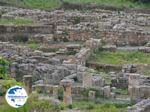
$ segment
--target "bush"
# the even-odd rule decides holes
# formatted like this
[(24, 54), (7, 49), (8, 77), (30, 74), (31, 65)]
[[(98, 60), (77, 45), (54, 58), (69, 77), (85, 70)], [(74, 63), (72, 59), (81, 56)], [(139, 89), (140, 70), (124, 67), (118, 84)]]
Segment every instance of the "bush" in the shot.
[(14, 79), (9, 79), (7, 80), (2, 80), (0, 83), (2, 86), (2, 91), (0, 91), (0, 94), (3, 95), (4, 95), (9, 88), (13, 86), (20, 85), (21, 87), (22, 83), (18, 82)]
[(70, 104), (69, 106), (68, 104), (68, 108), (71, 109), (74, 107)]
[(60, 110), (60, 106), (54, 106), (48, 101), (50, 100), (39, 100), (39, 94), (37, 93), (32, 93), (30, 96), (26, 105), (27, 106), (29, 111), (31, 112), (31, 111), (46, 112), (59, 112)]
[(90, 103), (89, 103), (86, 109), (89, 110), (90, 110), (94, 109), (94, 104)]
[(60, 104), (60, 109), (63, 110), (66, 108), (65, 104), (63, 103)]
[(0, 58), (0, 79), (3, 79), (7, 77), (7, 72), (9, 64), (9, 62), (1, 57)]

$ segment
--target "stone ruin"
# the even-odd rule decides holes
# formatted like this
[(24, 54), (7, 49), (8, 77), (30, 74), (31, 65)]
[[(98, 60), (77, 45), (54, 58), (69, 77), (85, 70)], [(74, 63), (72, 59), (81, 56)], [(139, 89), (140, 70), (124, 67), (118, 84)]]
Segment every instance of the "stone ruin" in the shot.
[(62, 86), (64, 90), (64, 98), (63, 99), (65, 104), (67, 105), (71, 105), (72, 103), (72, 98), (71, 91), (71, 87), (72, 83), (71, 85), (72, 81), (70, 80), (62, 80), (60, 83)]
[(129, 74), (129, 87), (128, 85), (129, 92), (131, 99), (132, 100), (137, 102), (141, 100), (141, 99), (145, 99), (150, 97), (150, 89), (149, 80), (150, 82), (149, 78), (145, 77), (140, 77), (140, 75), (138, 74)]
[(131, 107), (128, 108), (128, 112), (149, 112), (150, 108), (150, 99), (146, 99), (144, 100), (143, 100), (135, 105)]
[[(9, 72), (11, 76), (19, 81), (24, 81), (25, 87), (29, 94), (35, 90), (43, 93), (47, 93), (57, 99), (58, 99), (59, 90), (63, 89), (64, 93), (63, 100), (66, 105), (70, 105), (74, 99), (83, 99), (87, 98), (90, 100), (94, 100), (98, 97), (97, 92), (101, 97), (116, 99), (116, 94), (114, 91), (118, 88), (128, 89), (129, 94), (131, 101), (138, 102), (149, 102), (149, 100), (142, 100), (150, 97), (150, 78), (142, 75), (142, 73), (138, 74), (139, 68), (133, 64), (129, 64), (122, 66), (116, 66), (108, 64), (101, 65), (99, 64), (87, 63), (87, 61), (94, 52), (101, 50), (114, 52), (120, 48), (117, 47), (128, 46), (141, 46), (136, 50), (146, 53), (150, 53), (150, 44), (149, 46), (150, 38), (150, 14), (129, 12), (104, 10), (98, 9), (91, 12), (84, 12), (76, 10), (75, 11), (65, 10), (56, 10), (48, 12), (49, 11), (34, 10), (1, 6), (0, 9), (3, 13), (0, 18), (9, 19), (13, 19), (18, 17), (27, 18), (34, 20), (34, 25), (20, 26), (4, 25), (0, 25), (0, 56), (12, 61), (9, 68)], [(110, 72), (111, 80), (111, 84), (107, 84), (105, 79), (101, 75), (100, 73), (96, 73), (91, 68), (95, 69), (100, 68), (111, 71), (113, 70), (120, 71), (120, 73)], [(20, 42), (27, 43), (33, 42), (41, 44), (39, 50), (33, 50), (26, 46), (19, 45)], [(147, 109), (147, 103), (137, 103), (137, 107), (144, 107), (146, 110), (140, 112), (148, 112)], [(135, 111), (128, 111), (131, 112), (138, 112), (136, 108)], [(56, 49), (56, 51), (52, 51), (49, 49)], [(134, 110), (133, 108), (128, 110)]]

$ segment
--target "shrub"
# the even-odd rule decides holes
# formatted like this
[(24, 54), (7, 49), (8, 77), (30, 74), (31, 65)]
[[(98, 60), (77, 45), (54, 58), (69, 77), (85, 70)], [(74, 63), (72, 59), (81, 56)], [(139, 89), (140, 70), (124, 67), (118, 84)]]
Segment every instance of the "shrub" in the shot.
[(18, 82), (14, 79), (8, 79), (6, 80), (2, 80), (0, 83), (2, 86), (2, 90), (0, 94), (3, 95), (4, 95), (9, 88), (13, 86), (20, 85), (21, 87), (22, 83)]
[(60, 105), (60, 109), (63, 110), (66, 108), (64, 103), (61, 103)]
[(9, 64), (9, 62), (1, 57), (0, 58), (0, 79), (3, 79), (7, 77), (7, 74), (6, 76), (8, 68)]
[(70, 104), (69, 106), (68, 104), (68, 108), (71, 109), (74, 107)]
[(95, 109), (94, 108), (94, 104), (90, 103), (88, 104), (86, 109), (89, 110)]

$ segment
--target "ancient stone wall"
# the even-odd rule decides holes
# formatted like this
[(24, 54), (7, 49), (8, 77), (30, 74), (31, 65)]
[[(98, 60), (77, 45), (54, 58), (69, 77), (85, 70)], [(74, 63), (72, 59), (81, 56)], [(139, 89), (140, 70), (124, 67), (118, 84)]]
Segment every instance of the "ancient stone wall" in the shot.
[[(70, 93), (70, 89), (71, 89), (71, 94), (69, 93), (71, 98), (72, 97), (74, 99), (86, 99), (90, 97), (89, 94), (90, 91), (94, 91), (95, 93), (95, 98), (100, 97), (104, 97), (109, 98), (113, 97), (111, 95), (111, 93), (113, 93), (110, 87), (110, 86), (99, 87), (87, 88), (86, 88), (82, 86), (74, 86), (74, 84), (69, 90)], [(38, 85), (33, 85), (32, 87), (35, 92), (35, 90), (41, 93), (49, 94), (49, 96), (53, 96), (54, 94), (52, 93), (54, 93), (55, 85), (37, 84)], [(63, 88), (63, 86), (60, 86), (58, 87), (57, 88), (58, 91)], [(55, 94), (56, 97), (59, 93), (58, 92)]]
[(135, 31), (102, 31), (101, 34), (102, 34), (101, 37), (102, 37), (104, 42), (113, 44), (118, 45), (145, 45), (149, 40), (150, 42), (150, 33), (146, 32), (137, 31), (133, 32)]
[(33, 35), (42, 34), (51, 34), (53, 31), (53, 29), (51, 25), (47, 26), (8, 26), (0, 25), (0, 41), (18, 41), (22, 39), (22, 41), (27, 41), (32, 39), (37, 40), (35, 39), (39, 40), (42, 40), (42, 37), (39, 36), (38, 38), (38, 35), (36, 39), (32, 38), (35, 36)]
[(112, 71), (113, 70), (117, 71), (121, 70), (122, 66), (120, 65), (104, 64), (103, 64), (92, 62), (87, 62), (86, 65), (91, 68), (98, 70), (103, 69), (107, 71)]
[[(139, 45), (145, 45), (149, 40), (150, 42), (150, 34), (149, 32), (133, 31), (128, 31), (118, 30), (120, 31), (112, 30), (102, 30), (96, 31), (98, 30), (93, 31), (89, 30), (84, 30), (80, 29), (78, 30), (69, 30), (64, 32), (66, 32), (65, 36), (69, 41), (73, 41), (77, 40), (84, 41), (91, 38), (91, 37), (94, 38), (102, 39), (105, 43), (110, 44), (114, 44), (119, 46), (128, 45), (134, 45), (132, 46)], [(60, 37), (58, 34), (54, 36), (56, 37), (54, 38), (58, 38), (61, 39), (63, 37), (64, 38), (62, 33)]]

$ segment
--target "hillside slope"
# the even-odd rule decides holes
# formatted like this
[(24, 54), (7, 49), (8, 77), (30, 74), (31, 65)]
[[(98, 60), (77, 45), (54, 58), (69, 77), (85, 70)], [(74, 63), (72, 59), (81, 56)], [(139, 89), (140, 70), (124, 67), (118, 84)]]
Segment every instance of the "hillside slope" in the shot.
[(62, 1), (70, 3), (84, 4), (87, 3), (95, 3), (101, 5), (110, 6), (122, 8), (122, 7), (131, 8), (145, 8), (150, 9), (150, 3), (142, 4), (144, 3), (134, 2), (130, 2), (133, 0), (0, 0), (0, 4), (2, 5), (6, 5), (15, 6), (29, 8), (47, 9), (52, 9), (60, 7), (62, 5)]
[(132, 2), (135, 0), (64, 0), (65, 2), (74, 3), (86, 4), (87, 3), (92, 3), (101, 5), (110, 6), (121, 8), (125, 7), (128, 8), (148, 8), (149, 10), (150, 6), (150, 3), (145, 3), (145, 4), (138, 2)]
[(60, 0), (0, 0), (0, 4), (2, 5), (17, 6), (18, 7), (31, 8), (46, 9), (50, 9), (59, 7), (61, 4)]

